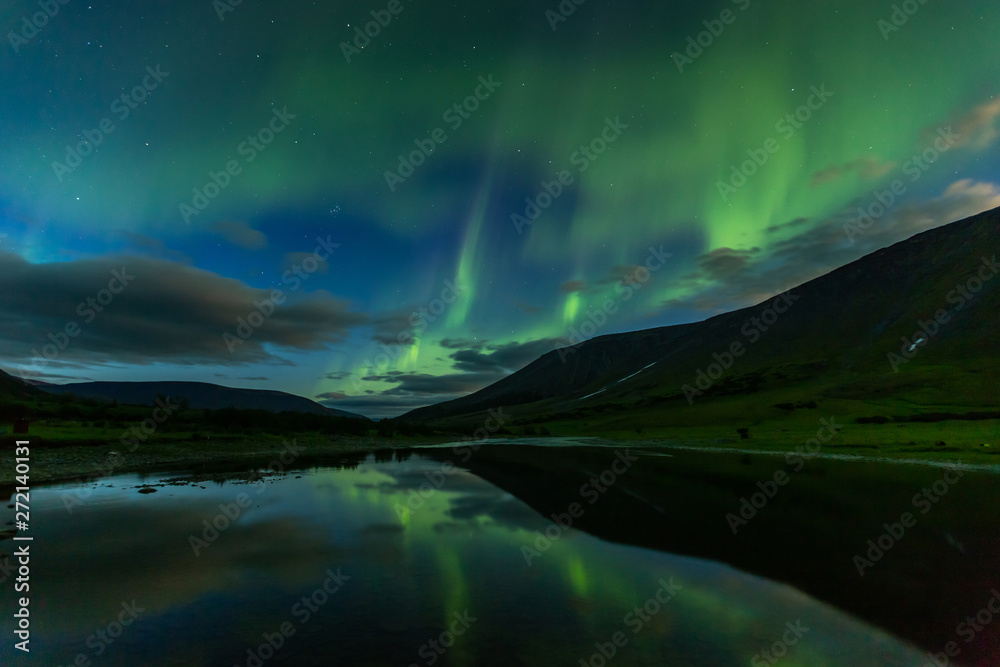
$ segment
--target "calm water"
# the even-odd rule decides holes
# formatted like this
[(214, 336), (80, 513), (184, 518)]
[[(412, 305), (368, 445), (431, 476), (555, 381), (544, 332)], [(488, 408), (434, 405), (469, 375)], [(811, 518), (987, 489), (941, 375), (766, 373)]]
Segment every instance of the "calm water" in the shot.
[[(984, 664), (996, 641), (996, 627), (984, 627), (969, 644), (955, 634), (959, 608), (974, 616), (996, 585), (996, 522), (980, 504), (994, 492), (994, 476), (969, 472), (862, 578), (850, 558), (908, 507), (913, 492), (941, 477), (941, 470), (811, 461), (735, 536), (724, 516), (782, 465), (778, 458), (678, 453), (671, 457), (642, 454), (634, 463), (610, 448), (483, 448), (455, 471), (442, 461), (462, 462), (450, 449), (428, 450), (404, 460), (367, 459), (355, 466), (316, 466), (256, 483), (200, 481), (156, 487), (157, 493), (139, 494), (137, 486), (183, 475), (108, 477), (96, 485), (39, 487), (32, 491), (31, 656), (13, 651), (12, 580), (2, 584), (1, 663), (23, 665), (401, 665), (595, 665), (635, 665), (925, 665), (927, 650), (942, 650), (949, 636), (959, 642), (965, 664)], [(554, 512), (573, 520), (565, 531), (545, 518)], [(14, 551), (10, 540), (0, 543), (0, 554)]]

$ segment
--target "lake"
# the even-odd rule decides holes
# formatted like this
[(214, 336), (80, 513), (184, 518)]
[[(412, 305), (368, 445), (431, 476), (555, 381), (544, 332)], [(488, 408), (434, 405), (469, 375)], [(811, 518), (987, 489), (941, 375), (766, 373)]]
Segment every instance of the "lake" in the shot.
[[(680, 450), (641, 451), (552, 441), (548, 447), (500, 442), (473, 450), (441, 447), (284, 464), (280, 474), (247, 475), (238, 465), (113, 476), (94, 483), (38, 486), (31, 492), (31, 654), (14, 651), (13, 574), (2, 584), (2, 665), (207, 665), (538, 666), (913, 665), (951, 664), (996, 665), (1000, 636), (990, 605), (1000, 587), (996, 473), (990, 471), (814, 458), (798, 462), (775, 456)], [(4, 540), (0, 552), (9, 556), (20, 543)]]

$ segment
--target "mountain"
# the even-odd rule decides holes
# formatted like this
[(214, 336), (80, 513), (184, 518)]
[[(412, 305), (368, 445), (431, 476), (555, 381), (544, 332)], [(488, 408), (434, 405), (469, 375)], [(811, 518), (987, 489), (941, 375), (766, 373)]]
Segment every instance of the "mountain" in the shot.
[(187, 398), (190, 408), (215, 410), (230, 407), (238, 409), (253, 409), (271, 412), (291, 411), (363, 419), (367, 418), (357, 414), (326, 407), (306, 398), (278, 391), (231, 388), (208, 383), (194, 382), (165, 381), (161, 382), (91, 382), (38, 386), (44, 391), (55, 394), (73, 394), (80, 397), (114, 400), (123, 404), (151, 405), (158, 395), (169, 396), (174, 402)]
[(571, 423), (587, 417), (592, 429), (611, 431), (631, 425), (703, 425), (736, 417), (719, 409), (722, 404), (759, 418), (765, 408), (778, 413), (825, 399), (884, 402), (890, 399), (913, 405), (995, 406), (1000, 352), (1000, 283), (995, 262), (1000, 243), (1000, 208), (957, 222), (939, 227), (873, 253), (760, 304), (693, 323), (598, 337), (571, 348), (550, 352), (519, 371), (469, 396), (411, 411), (399, 419), (468, 425), (482, 420), (489, 409), (501, 408), (522, 423)]
[(27, 399), (34, 398), (42, 394), (41, 392), (29, 383), (17, 377), (12, 376), (1, 370), (0, 371), (0, 397), (7, 398), (18, 398)]

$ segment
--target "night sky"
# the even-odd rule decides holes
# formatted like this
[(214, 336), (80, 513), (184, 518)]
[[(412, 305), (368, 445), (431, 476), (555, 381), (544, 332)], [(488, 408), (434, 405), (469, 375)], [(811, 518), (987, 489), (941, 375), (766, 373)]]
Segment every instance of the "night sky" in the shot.
[[(378, 418), (479, 390), (555, 348), (597, 335), (694, 321), (759, 301), (921, 231), (1000, 206), (1000, 60), (996, 53), (1000, 6), (995, 2), (892, 2), (757, 0), (562, 4), (551, 2), (455, 3), (396, 1), (285, 2), (185, 0), (157, 3), (37, 0), (1, 3), (0, 130), (0, 365), (10, 373), (49, 382), (92, 380), (193, 380), (287, 391)], [(859, 225), (859, 207), (873, 214)]]

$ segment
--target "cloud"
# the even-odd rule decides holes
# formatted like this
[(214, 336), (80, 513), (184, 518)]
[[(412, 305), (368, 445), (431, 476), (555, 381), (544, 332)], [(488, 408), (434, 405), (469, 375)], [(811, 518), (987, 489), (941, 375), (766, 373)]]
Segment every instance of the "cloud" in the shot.
[(749, 250), (735, 250), (727, 247), (723, 247), (712, 251), (697, 258), (698, 269), (702, 276), (711, 280), (726, 280), (744, 271), (756, 255), (760, 254), (760, 249), (755, 247)]
[(347, 371), (340, 371), (338, 372), (330, 372), (325, 374), (325, 378), (333, 380), (341, 380), (350, 377), (351, 372)]
[(422, 395), (426, 396), (463, 395), (474, 392), (498, 380), (496, 373), (460, 373), (435, 376), (429, 374), (412, 372), (394, 375), (390, 374), (377, 376), (369, 376), (362, 379), (366, 381), (379, 381), (397, 384), (398, 386), (380, 393), (385, 396), (403, 396)]
[[(271, 291), (252, 288), (239, 281), (178, 263), (143, 257), (112, 257), (33, 265), (14, 253), (0, 253), (0, 357), (52, 366), (35, 357), (48, 345), (65, 342), (65, 349), (59, 352), (57, 363), (126, 363), (147, 364), (156, 362), (240, 364), (252, 362), (285, 363), (270, 347), (301, 351), (322, 349), (344, 340), (352, 328), (370, 323), (368, 315), (352, 311), (347, 303), (322, 290), (309, 294), (291, 294), (231, 353), (222, 334), (236, 335), (238, 317), (245, 319), (270, 297)], [(63, 341), (60, 335), (70, 323), (80, 328), (76, 336)], [(117, 272), (129, 283), (123, 288), (113, 278)], [(112, 295), (108, 284), (121, 292)]]
[(883, 162), (873, 158), (860, 158), (842, 164), (831, 166), (812, 175), (811, 186), (816, 187), (826, 183), (833, 182), (853, 173), (865, 181), (876, 181), (888, 175), (897, 166), (897, 162)]
[(486, 340), (481, 341), (465, 339), (453, 339), (447, 338), (439, 341), (440, 346), (447, 349), (480, 349), (489, 342)]
[(332, 400), (343, 399), (347, 398), (347, 395), (341, 392), (325, 392), (315, 396), (316, 399), (323, 399)]
[(377, 315), (374, 320), (374, 327), (372, 335), (372, 339), (385, 345), (394, 345), (409, 346), (415, 343), (413, 331), (415, 327), (412, 322), (414, 309), (400, 309)]
[(587, 286), (585, 282), (578, 280), (574, 280), (563, 283), (560, 287), (560, 291), (564, 293), (572, 293), (581, 292), (585, 290)]
[[(959, 136), (957, 146), (967, 147), (977, 150), (984, 150), (990, 147), (1000, 136), (1000, 131), (997, 127), (997, 122), (1000, 117), (1000, 97), (977, 106), (966, 112), (958, 114), (943, 124), (950, 125)], [(924, 133), (926, 142), (931, 142), (937, 135), (940, 126), (927, 127)]]
[(682, 295), (662, 303), (666, 308), (686, 308), (698, 311), (722, 312), (759, 303), (772, 296), (822, 275), (873, 252), (933, 228), (1000, 207), (1000, 186), (966, 179), (952, 183), (936, 198), (894, 208), (851, 243), (844, 226), (855, 221), (858, 207), (871, 203), (859, 199), (844, 211), (815, 222), (797, 234), (774, 244), (767, 251), (720, 249), (704, 254), (697, 259), (698, 270), (684, 279), (676, 290)]
[(238, 380), (251, 381), (269, 381), (270, 378), (263, 376), (255, 376), (251, 377), (241, 377), (237, 378)]
[(180, 263), (187, 264), (191, 264), (191, 258), (185, 254), (168, 248), (162, 240), (126, 230), (117, 230), (117, 234), (125, 239), (130, 249), (159, 258)]
[(267, 237), (261, 232), (250, 227), (247, 223), (240, 221), (224, 220), (216, 223), (211, 227), (212, 231), (222, 236), (233, 245), (250, 250), (258, 250), (268, 247)]
[(564, 338), (547, 338), (523, 343), (514, 342), (498, 345), (489, 345), (485, 347), (489, 354), (482, 353), (482, 348), (474, 348), (459, 350), (450, 355), (455, 369), (469, 373), (506, 373), (518, 370), (548, 352), (567, 346), (570, 342)]

